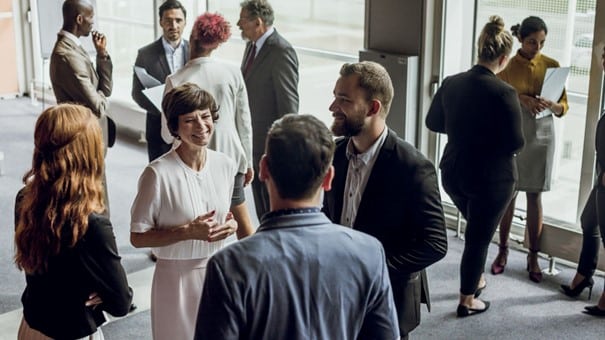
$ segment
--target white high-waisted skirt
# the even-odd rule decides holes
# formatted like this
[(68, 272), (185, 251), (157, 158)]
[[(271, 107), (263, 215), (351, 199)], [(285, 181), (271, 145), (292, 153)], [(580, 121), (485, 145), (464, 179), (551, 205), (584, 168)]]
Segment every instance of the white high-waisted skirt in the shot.
[(160, 259), (157, 260), (152, 283), (151, 304), (152, 333), (155, 340), (170, 340), (193, 339), (194, 335), (199, 305), (205, 277), (208, 258), (201, 259), (175, 260)]

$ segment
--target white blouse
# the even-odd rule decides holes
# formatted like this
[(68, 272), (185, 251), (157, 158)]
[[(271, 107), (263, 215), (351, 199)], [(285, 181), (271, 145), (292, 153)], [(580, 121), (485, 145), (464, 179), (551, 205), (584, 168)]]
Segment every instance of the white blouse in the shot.
[[(203, 169), (198, 172), (193, 170), (184, 163), (176, 152), (172, 150), (148, 165), (143, 172), (139, 180), (137, 193), (131, 209), (131, 232), (141, 233), (153, 228), (172, 228), (189, 223), (199, 216), (209, 211), (216, 210), (216, 218), (224, 218), (230, 209), (231, 200), (235, 177), (238, 171), (237, 166), (233, 160), (224, 154), (208, 149), (207, 160)], [(167, 259), (195, 259), (209, 257), (224, 246), (225, 240), (210, 242), (199, 240), (185, 240), (166, 246), (153, 248), (153, 252), (158, 258)]]

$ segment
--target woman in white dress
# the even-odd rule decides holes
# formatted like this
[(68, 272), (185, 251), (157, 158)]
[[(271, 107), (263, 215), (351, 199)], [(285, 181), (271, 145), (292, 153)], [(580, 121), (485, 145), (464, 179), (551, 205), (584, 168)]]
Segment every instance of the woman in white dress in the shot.
[(162, 107), (167, 119), (170, 131), (180, 142), (179, 146), (149, 164), (140, 177), (138, 191), (131, 210), (131, 243), (136, 247), (152, 247), (158, 259), (153, 278), (151, 304), (152, 332), (154, 339), (193, 339), (198, 308), (205, 276), (207, 259), (215, 252), (224, 246), (224, 239), (237, 231), (237, 224), (229, 211), (234, 182), (238, 167), (227, 155), (206, 148), (214, 130), (214, 123), (218, 118), (218, 109), (214, 99), (209, 93), (190, 83), (186, 83), (171, 90), (164, 96)]

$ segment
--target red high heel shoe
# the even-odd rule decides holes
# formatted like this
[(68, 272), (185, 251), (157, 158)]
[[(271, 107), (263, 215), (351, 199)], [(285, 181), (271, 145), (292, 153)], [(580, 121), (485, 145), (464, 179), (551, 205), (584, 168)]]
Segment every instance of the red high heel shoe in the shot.
[(530, 258), (535, 257), (537, 262), (537, 259), (539, 250), (534, 250), (530, 249), (530, 251), (527, 257), (527, 270), (529, 274), (529, 279), (534, 282), (536, 283), (540, 283), (543, 279), (543, 275), (541, 271), (536, 272), (532, 271), (530, 271)]
[(491, 266), (491, 273), (494, 275), (498, 275), (504, 272), (505, 267), (507, 263), (508, 250), (508, 246), (506, 245), (500, 245), (498, 254), (495, 259)]

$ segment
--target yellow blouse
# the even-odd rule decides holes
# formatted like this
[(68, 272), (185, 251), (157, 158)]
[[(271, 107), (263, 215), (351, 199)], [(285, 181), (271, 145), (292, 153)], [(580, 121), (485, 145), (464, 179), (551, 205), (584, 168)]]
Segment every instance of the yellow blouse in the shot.
[[(542, 54), (539, 54), (531, 60), (526, 59), (518, 53), (512, 58), (511, 58), (506, 68), (496, 75), (501, 79), (515, 88), (518, 94), (523, 94), (534, 97), (540, 95), (546, 70), (548, 67), (561, 67), (557, 61)], [(560, 116), (562, 116), (567, 112), (569, 108), (565, 89), (558, 103), (563, 106), (563, 111)]]

